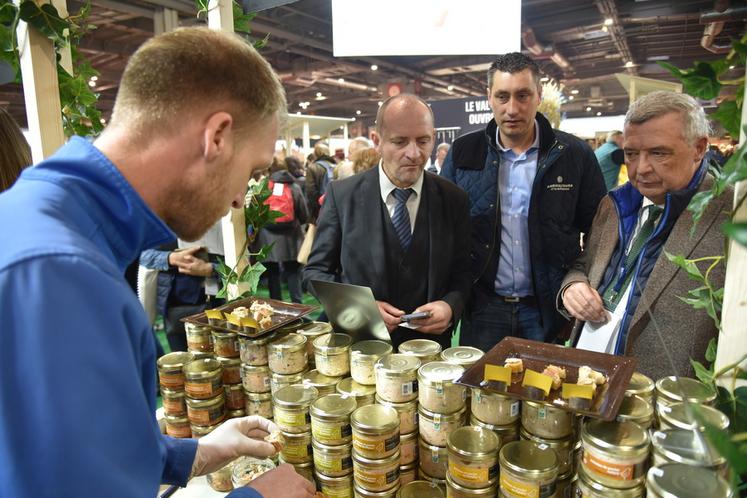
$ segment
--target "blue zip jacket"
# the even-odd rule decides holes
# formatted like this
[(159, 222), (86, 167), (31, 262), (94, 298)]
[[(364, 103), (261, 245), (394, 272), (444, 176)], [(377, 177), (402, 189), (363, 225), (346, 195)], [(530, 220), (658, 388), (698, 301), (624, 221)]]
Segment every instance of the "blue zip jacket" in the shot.
[[(161, 435), (156, 420), (156, 358), (154, 337), (142, 307), (123, 277), (124, 270), (143, 250), (173, 240), (176, 236), (148, 207), (111, 162), (101, 152), (82, 138), (75, 137), (50, 158), (25, 171), (13, 187), (0, 195), (0, 232), (4, 237), (0, 257), (0, 496), (18, 498), (105, 496), (111, 498), (155, 497), (160, 483), (185, 485), (198, 447), (194, 439), (175, 439)], [(230, 496), (259, 497), (255, 490), (243, 488)]]

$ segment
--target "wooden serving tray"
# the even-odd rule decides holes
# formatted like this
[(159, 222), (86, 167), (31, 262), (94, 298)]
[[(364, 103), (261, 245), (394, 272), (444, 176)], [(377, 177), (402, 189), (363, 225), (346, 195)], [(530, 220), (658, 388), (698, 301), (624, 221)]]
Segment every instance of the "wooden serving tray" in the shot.
[(565, 368), (567, 377), (564, 382), (574, 383), (578, 380), (578, 368), (585, 365), (608, 376), (608, 383), (598, 387), (589, 410), (573, 409), (561, 395), (562, 389), (552, 390), (542, 402), (547, 403), (564, 410), (604, 420), (612, 420), (616, 417), (630, 380), (637, 366), (637, 359), (630, 357), (613, 355), (571, 348), (513, 337), (506, 337), (463, 374), (457, 383), (470, 387), (480, 388), (501, 393), (524, 400), (541, 401), (529, 396), (522, 385), (523, 373), (512, 374), (511, 384), (506, 391), (497, 390), (481, 384), (484, 378), (484, 369), (486, 364), (503, 366), (506, 358), (517, 357), (523, 359), (524, 369), (530, 369), (541, 373), (550, 364)]
[(227, 314), (237, 307), (244, 306), (248, 308), (256, 301), (264, 302), (273, 307), (275, 311), (271, 317), (272, 321), (272, 325), (266, 328), (258, 329), (237, 328), (224, 320), (217, 321), (208, 319), (205, 312), (192, 315), (182, 318), (182, 321), (202, 326), (209, 326), (217, 330), (231, 332), (250, 337), (259, 337), (265, 335), (306, 315), (316, 310), (318, 306), (283, 302), (278, 300), (253, 297), (249, 297), (244, 299), (234, 301), (225, 305), (215, 308), (222, 311)]

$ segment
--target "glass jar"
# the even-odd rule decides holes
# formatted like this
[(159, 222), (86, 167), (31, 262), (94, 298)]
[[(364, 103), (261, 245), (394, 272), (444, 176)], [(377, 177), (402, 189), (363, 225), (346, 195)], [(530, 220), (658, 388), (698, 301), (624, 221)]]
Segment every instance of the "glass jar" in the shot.
[(225, 400), (225, 406), (226, 410), (243, 410), (245, 407), (245, 396), (243, 387), (240, 383), (236, 385), (230, 385), (224, 386)]
[(353, 489), (355, 498), (396, 498), (400, 487), (399, 483), (393, 488), (378, 492), (366, 490), (355, 483)]
[(587, 474), (595, 481), (612, 488), (631, 488), (637, 486), (645, 480), (645, 467), (649, 454), (649, 437), (647, 432), (634, 422), (607, 422), (599, 420), (589, 420), (584, 423), (581, 431), (582, 449), (582, 465)]
[(638, 372), (634, 372), (629, 382), (628, 387), (625, 392), (625, 396), (639, 396), (653, 406), (654, 402), (654, 395), (655, 385), (653, 380), (647, 376)]
[(271, 375), (271, 392), (274, 394), (278, 390), (283, 387), (290, 385), (296, 384), (300, 384), (303, 382), (304, 376), (307, 372), (301, 372), (294, 374), (287, 374), (289, 375), (273, 373)]
[(723, 477), (728, 479), (728, 466), (725, 458), (719, 454), (710, 442), (702, 433), (681, 429), (669, 429), (652, 433), (652, 465), (661, 466), (667, 463), (679, 463), (692, 466), (703, 467), (716, 472)]
[(423, 365), (429, 362), (439, 360), (442, 349), (441, 345), (435, 341), (427, 339), (414, 339), (403, 342), (399, 347), (398, 352), (400, 353), (414, 356), (418, 358)]
[(220, 492), (228, 492), (233, 490), (232, 476), (233, 462), (216, 471), (206, 475), (206, 480), (209, 486), (214, 490)]
[(284, 443), (280, 452), (280, 456), (284, 462), (292, 464), (305, 464), (313, 461), (312, 450), (312, 436), (311, 432), (299, 433), (294, 433), (282, 432)]
[(276, 339), (277, 335), (274, 331), (270, 334), (259, 338), (251, 338), (243, 336), (239, 336), (239, 346), (241, 362), (250, 365), (255, 366), (268, 365), (268, 354), (267, 347), (268, 343)]
[(474, 417), (487, 424), (503, 426), (515, 423), (519, 419), (521, 412), (521, 402), (514, 398), (499, 393), (495, 393), (477, 388), (472, 388), (471, 405), (471, 412)]
[(180, 417), (181, 416), (186, 416), (185, 392), (183, 390), (175, 391), (163, 388), (161, 388), (163, 409), (165, 415)]
[(352, 434), (350, 416), (357, 407), (355, 399), (344, 397), (339, 394), (328, 394), (315, 400), (310, 407), (311, 429), (314, 438), (322, 444), (331, 445), (340, 445), (351, 442)]
[(551, 448), (540, 448), (535, 444), (529, 441), (514, 441), (503, 446), (499, 453), (500, 473), (500, 491), (505, 498), (522, 498), (530, 496), (542, 498), (554, 497), (558, 472), (557, 456)]
[(374, 403), (375, 399), (375, 386), (367, 385), (363, 385), (356, 382), (350, 376), (338, 382), (336, 386), (337, 393), (347, 397), (351, 397), (355, 399), (358, 407), (369, 405)]
[(259, 459), (251, 457), (241, 457), (234, 462), (232, 473), (232, 481), (235, 488), (245, 487), (258, 477), (264, 473), (275, 468), (275, 464), (270, 459)]
[(330, 477), (315, 471), (315, 478), (319, 485), (319, 488), (325, 497), (332, 498), (353, 498), (353, 476), (351, 472), (346, 475), (335, 477)]
[(227, 410), (226, 413), (226, 420), (233, 418), (239, 418), (244, 417), (246, 416), (246, 412), (244, 408), (240, 408), (242, 409), (231, 410)]
[(209, 434), (217, 428), (221, 424), (217, 424), (208, 426), (203, 426), (191, 424), (190, 426), (193, 439), (199, 439)]
[(225, 419), (225, 395), (222, 393), (215, 397), (210, 399), (201, 399), (197, 400), (189, 398), (186, 398), (188, 418), (191, 424), (201, 426), (209, 426), (216, 425)]
[(398, 413), (394, 409), (380, 405), (368, 405), (357, 409), (352, 413), (351, 418), (353, 448), (363, 457), (377, 459), (387, 458), (395, 453), (399, 453), (400, 434)]
[(502, 426), (489, 424), (482, 422), (473, 416), (470, 416), (469, 425), (477, 426), (491, 430), (500, 438), (501, 446), (506, 444), (506, 443), (519, 440), (519, 429), (520, 425), (516, 422), (511, 424), (503, 425)]
[(354, 481), (357, 485), (365, 490), (375, 492), (380, 492), (389, 490), (395, 487), (399, 484), (399, 468), (400, 454), (398, 449), (390, 455), (384, 458), (369, 458), (358, 453), (354, 447), (352, 454), (354, 472), (353, 473)]
[(711, 405), (715, 402), (716, 396), (716, 392), (711, 388), (698, 380), (684, 377), (679, 377), (672, 376), (659, 379), (656, 383), (656, 410), (658, 415), (660, 405), (670, 405), (678, 402), (682, 402), (686, 399), (694, 404)]
[(573, 452), (575, 443), (572, 437), (561, 439), (545, 439), (531, 434), (522, 428), (520, 432), (520, 439), (533, 442), (541, 448), (551, 447), (556, 453), (558, 458), (558, 476), (564, 476), (573, 472), (574, 453)]
[(418, 430), (418, 404), (417, 399), (403, 403), (397, 403), (391, 402), (381, 399), (379, 395), (376, 393), (375, 398), (376, 403), (385, 406), (395, 409), (398, 413), (400, 418), (400, 432), (403, 434), (408, 434)]
[(576, 481), (576, 495), (580, 498), (645, 498), (646, 494), (646, 487), (642, 484), (632, 488), (622, 489), (611, 488), (595, 481), (586, 473), (582, 466), (578, 468), (578, 478)]
[(336, 386), (342, 379), (342, 377), (331, 377), (323, 374), (316, 370), (310, 370), (303, 375), (302, 384), (316, 388), (320, 396), (336, 393)]
[(654, 417), (654, 413), (653, 406), (646, 401), (642, 397), (635, 395), (626, 395), (621, 404), (617, 415), (616, 420), (621, 421), (631, 421), (636, 423), (645, 429), (649, 429), (652, 425)]
[(471, 489), (455, 483), (451, 476), (447, 474), (446, 477), (446, 496), (449, 498), (492, 498), (496, 496), (497, 486), (495, 485), (486, 488), (478, 489)]
[(310, 364), (314, 364), (315, 361), (314, 356), (314, 352), (313, 341), (321, 335), (329, 334), (334, 332), (330, 323), (316, 321), (304, 324), (297, 329), (296, 333), (303, 335), (307, 338), (306, 346)]
[(430, 411), (443, 414), (454, 413), (466, 407), (466, 387), (454, 383), (464, 374), (464, 367), (441, 361), (433, 361), (420, 367), (417, 374), (418, 384), (418, 400), (421, 406)]
[(238, 358), (240, 354), (238, 334), (231, 332), (226, 332), (213, 330), (212, 334), (213, 338), (213, 350), (217, 357), (234, 358)]
[[(301, 476), (312, 483), (316, 489), (316, 482), (314, 479), (314, 470), (313, 461), (299, 464), (292, 464), (296, 472)], [(279, 461), (283, 462), (282, 457)]]
[(309, 411), (309, 407), (318, 395), (317, 391), (314, 387), (299, 385), (292, 385), (282, 388), (272, 395), (273, 405), (274, 421), (283, 432), (294, 433), (301, 433), (310, 432), (311, 426)]
[(378, 340), (367, 340), (358, 342), (352, 345), (351, 350), (351, 376), (355, 382), (364, 385), (376, 385), (374, 365), (378, 359), (387, 354), (391, 353), (393, 349), (391, 344)]
[(417, 463), (415, 463), (405, 466), (400, 466), (400, 486), (404, 486), (413, 481), (417, 480)]
[(478, 348), (467, 346), (459, 346), (448, 348), (442, 351), (440, 355), (441, 360), (464, 367), (465, 370), (472, 366), (484, 356), (484, 352)]
[(316, 369), (322, 374), (331, 377), (342, 377), (347, 376), (350, 372), (350, 350), (352, 342), (352, 338), (347, 334), (335, 333), (331, 333), (319, 337), (314, 340), (314, 353)]
[(245, 409), (247, 415), (258, 415), (269, 419), (273, 418), (272, 399), (272, 393), (252, 393), (245, 390)]
[(537, 436), (550, 439), (559, 439), (566, 438), (572, 435), (573, 431), (573, 414), (571, 413), (544, 403), (531, 401), (523, 401), (522, 405), (521, 420), (522, 426), (530, 433)]
[(183, 367), (183, 371), (185, 378), (185, 391), (187, 396), (196, 399), (204, 399), (213, 398), (223, 392), (222, 373), (222, 368), (220, 362), (215, 359), (202, 359), (189, 362)]
[(306, 337), (299, 334), (292, 333), (279, 338), (267, 345), (268, 351), (268, 364), (271, 371), (275, 373), (286, 374), (292, 374), (300, 372), (306, 369), (308, 364), (308, 356), (306, 350)]
[(419, 480), (423, 480), (431, 483), (439, 487), (443, 490), (447, 489), (446, 488), (446, 480), (437, 478), (429, 475), (423, 470), (422, 466), (420, 466), (418, 472), (418, 476)]
[(444, 498), (445, 495), (442, 489), (430, 482), (426, 481), (417, 481), (406, 484), (400, 484), (400, 489), (397, 495), (397, 498)]
[(498, 458), (498, 452), (500, 445), (500, 440), (492, 431), (478, 427), (468, 426), (455, 429), (448, 438), (448, 472), (453, 482), (461, 486), (473, 489), (480, 489), (492, 486), (497, 482), (499, 473)]
[(418, 457), (418, 435), (414, 432), (409, 434), (400, 434), (400, 453), (401, 457), (399, 465), (402, 466), (409, 465), (417, 461)]
[(185, 332), (188, 350), (190, 352), (196, 352), (213, 353), (213, 340), (210, 327), (197, 325), (185, 321)]
[(647, 475), (647, 482), (648, 498), (667, 498), (671, 497), (684, 498), (730, 498), (735, 495), (728, 482), (712, 471), (701, 467), (693, 467), (681, 464), (672, 463), (657, 467), (650, 468)]
[(185, 378), (183, 371), (183, 367), (194, 359), (193, 354), (188, 352), (174, 352), (162, 356), (158, 359), (157, 364), (159, 379), (159, 383), (162, 389), (174, 391), (184, 391)]
[(352, 459), (351, 454), (352, 448), (352, 444), (344, 444), (335, 446), (322, 444), (314, 438), (312, 441), (314, 466), (317, 472), (329, 477), (338, 477), (346, 475), (352, 472)]
[(727, 431), (730, 422), (728, 418), (725, 414), (718, 410), (709, 406), (691, 406), (684, 403), (674, 403), (670, 405), (659, 404), (659, 425), (661, 429), (680, 429), (705, 431), (705, 426), (694, 419), (689, 410), (697, 411), (698, 415), (703, 418), (708, 425), (712, 426), (721, 431)]
[(429, 476), (440, 479), (445, 479), (448, 467), (448, 448), (435, 446), (429, 444), (420, 437), (418, 437), (419, 457), (420, 466)]
[(375, 364), (376, 390), (378, 396), (387, 401), (401, 403), (413, 400), (418, 398), (417, 371), (421, 364), (419, 359), (415, 356), (402, 354), (389, 354), (381, 357)]
[(233, 385), (242, 383), (241, 368), (241, 360), (238, 358), (232, 358), (218, 357), (216, 358), (221, 364), (223, 369), (222, 380), (224, 385)]
[(451, 433), (458, 428), (465, 425), (466, 408), (462, 408), (461, 410), (451, 414), (444, 415), (432, 412), (426, 409), (422, 406), (418, 406), (419, 420), (419, 428), (420, 436), (428, 443), (432, 445), (443, 447), (447, 446), (448, 438)]
[(164, 417), (166, 428), (166, 434), (175, 438), (191, 438), (192, 434), (188, 418), (185, 416), (171, 416), (167, 415)]
[(244, 388), (247, 392), (262, 393), (270, 391), (270, 384), (271, 374), (268, 366), (253, 366), (245, 364), (242, 364), (242, 381)]

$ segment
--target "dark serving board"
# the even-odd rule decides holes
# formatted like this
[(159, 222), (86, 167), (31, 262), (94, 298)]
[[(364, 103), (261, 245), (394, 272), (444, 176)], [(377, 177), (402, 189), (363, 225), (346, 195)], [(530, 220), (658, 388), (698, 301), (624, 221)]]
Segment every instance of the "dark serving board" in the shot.
[(471, 387), (476, 387), (506, 394), (524, 400), (538, 401), (528, 395), (522, 385), (523, 373), (513, 374), (511, 384), (506, 391), (496, 390), (481, 384), (484, 378), (484, 368), (486, 364), (503, 366), (506, 358), (517, 357), (523, 359), (524, 369), (530, 369), (541, 373), (550, 364), (565, 368), (567, 377), (564, 382), (574, 383), (578, 380), (578, 368), (585, 365), (608, 376), (608, 383), (598, 387), (589, 410), (582, 410), (571, 407), (561, 395), (562, 389), (552, 390), (543, 401), (564, 410), (606, 420), (612, 420), (616, 417), (630, 380), (637, 366), (637, 360), (631, 357), (611, 355), (512, 337), (506, 337), (463, 374), (457, 383)]

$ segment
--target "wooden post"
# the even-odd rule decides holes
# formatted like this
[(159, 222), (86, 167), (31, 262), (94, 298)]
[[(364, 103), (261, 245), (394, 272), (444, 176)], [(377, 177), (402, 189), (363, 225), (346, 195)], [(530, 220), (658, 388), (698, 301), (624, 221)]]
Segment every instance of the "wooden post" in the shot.
[(234, 31), (233, 24), (233, 3), (229, 0), (210, 0), (208, 8), (208, 26), (212, 29), (232, 32)]
[[(72, 76), (73, 74), (73, 69), (71, 51), (69, 45), (61, 49), (60, 58), (60, 64), (66, 72)], [(66, 0), (51, 0), (52, 5), (56, 8), (61, 18), (65, 18), (69, 15), (66, 4)]]
[(154, 27), (154, 35), (157, 35), (174, 30), (178, 27), (179, 23), (178, 18), (178, 14), (176, 10), (165, 8), (155, 10), (153, 19)]
[[(65, 140), (61, 116), (61, 108), (55, 50), (51, 40), (34, 28), (21, 21), (17, 28), (18, 45), (29, 133), (28, 137), (34, 163), (39, 162), (53, 153), (64, 144)], [(64, 0), (59, 0), (59, 4), (64, 4)], [(37, 0), (38, 4), (47, 3)], [(21, 0), (15, 0), (17, 5)]]

